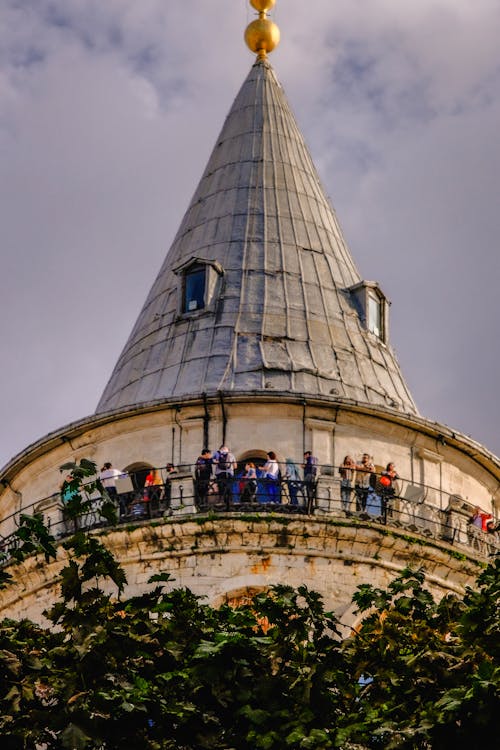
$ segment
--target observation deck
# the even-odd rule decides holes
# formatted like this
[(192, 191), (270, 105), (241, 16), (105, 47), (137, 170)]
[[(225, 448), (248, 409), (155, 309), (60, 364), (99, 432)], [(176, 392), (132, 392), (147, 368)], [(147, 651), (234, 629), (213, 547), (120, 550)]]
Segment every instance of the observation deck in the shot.
[(487, 532), (470, 523), (476, 505), (458, 495), (406, 478), (398, 478), (391, 493), (384, 492), (377, 475), (363, 499), (353, 482), (348, 503), (342, 493), (338, 466), (319, 466), (318, 477), (313, 486), (302, 478), (287, 479), (284, 466), (278, 480), (259, 477), (250, 489), (249, 482), (236, 473), (225, 486), (213, 474), (208, 487), (200, 488), (200, 483), (195, 478), (193, 465), (182, 465), (170, 475), (165, 466), (157, 469), (163, 482), (152, 487), (144, 487), (144, 472), (125, 476), (120, 480), (116, 500), (116, 519), (112, 523), (100, 514), (106, 496), (96, 492), (86, 496), (83, 488), (85, 510), (75, 518), (67, 519), (60, 491), (27, 504), (0, 522), (0, 541), (4, 565), (8, 563), (18, 542), (15, 532), (23, 515), (41, 515), (55, 540), (61, 540), (78, 530), (110, 530), (129, 529), (137, 525), (166, 524), (189, 518), (209, 518), (215, 523), (222, 518), (291, 517), (306, 517), (340, 524), (398, 531), (427, 542), (439, 543), (452, 548), (456, 553), (486, 560), (500, 553), (500, 540), (498, 531)]

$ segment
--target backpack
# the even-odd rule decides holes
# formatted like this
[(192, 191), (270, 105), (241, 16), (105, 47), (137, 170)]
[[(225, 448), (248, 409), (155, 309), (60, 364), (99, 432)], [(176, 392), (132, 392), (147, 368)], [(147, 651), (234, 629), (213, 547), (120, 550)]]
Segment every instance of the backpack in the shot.
[(231, 467), (231, 463), (229, 459), (229, 453), (225, 452), (218, 454), (218, 465), (219, 471), (223, 472), (227, 472)]

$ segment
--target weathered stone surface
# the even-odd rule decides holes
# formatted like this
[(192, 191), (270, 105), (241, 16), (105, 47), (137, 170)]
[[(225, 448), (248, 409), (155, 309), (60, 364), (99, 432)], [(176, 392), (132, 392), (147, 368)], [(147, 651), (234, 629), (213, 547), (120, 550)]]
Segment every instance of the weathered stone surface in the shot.
[[(247, 586), (255, 590), (279, 583), (297, 586), (304, 584), (319, 591), (325, 597), (326, 605), (339, 613), (348, 612), (352, 595), (357, 585), (368, 582), (383, 587), (409, 563), (426, 568), (429, 587), (438, 597), (450, 592), (462, 592), (465, 586), (472, 583), (480, 570), (479, 562), (472, 557), (454, 555), (454, 550), (445, 544), (428, 545), (417, 534), (412, 537), (365, 524), (349, 526), (312, 518), (293, 521), (286, 517), (247, 522), (229, 517), (203, 521), (187, 518), (183, 523), (168, 522), (152, 527), (148, 524), (99, 534), (124, 566), (128, 581), (126, 595), (138, 594), (146, 588), (149, 577), (155, 573), (169, 571), (174, 578), (173, 586), (187, 586), (213, 603), (232, 596), (235, 591)], [(57, 575), (65, 559), (65, 551), (60, 547), (57, 562), (47, 564), (33, 557), (18, 566), (10, 566), (16, 584), (0, 593), (0, 609), (4, 616), (26, 616), (43, 622), (42, 611), (51, 604), (57, 594)], [(344, 624), (352, 625), (355, 619), (350, 615)]]

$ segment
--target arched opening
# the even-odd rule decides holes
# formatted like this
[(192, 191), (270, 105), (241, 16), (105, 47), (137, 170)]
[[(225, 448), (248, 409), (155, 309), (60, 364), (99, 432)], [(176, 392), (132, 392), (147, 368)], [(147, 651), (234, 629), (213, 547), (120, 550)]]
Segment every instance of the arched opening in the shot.
[(255, 466), (261, 466), (266, 463), (267, 459), (267, 452), (263, 450), (257, 449), (252, 449), (242, 453), (237, 460), (237, 475), (244, 473), (246, 463), (251, 462), (255, 464)]
[(144, 462), (134, 462), (123, 469), (129, 476), (132, 482), (133, 488), (135, 491), (140, 492), (144, 489), (147, 475), (153, 467), (152, 464)]

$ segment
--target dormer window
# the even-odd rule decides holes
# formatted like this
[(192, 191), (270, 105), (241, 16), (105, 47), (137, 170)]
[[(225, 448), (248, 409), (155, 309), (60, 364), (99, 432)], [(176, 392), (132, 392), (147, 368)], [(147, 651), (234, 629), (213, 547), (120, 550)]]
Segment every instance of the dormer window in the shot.
[(209, 310), (213, 306), (220, 279), (223, 274), (223, 270), (219, 263), (197, 258), (193, 258), (173, 270), (179, 278), (179, 297), (178, 310), (180, 315), (190, 315)]
[(193, 265), (184, 275), (182, 312), (186, 313), (193, 312), (204, 308), (205, 306), (206, 266)]
[(382, 301), (371, 289), (368, 293), (367, 327), (370, 332), (375, 334), (377, 337), (382, 338), (383, 325), (382, 316)]
[(363, 281), (349, 288), (348, 290), (357, 309), (364, 327), (372, 334), (385, 343), (388, 341), (388, 312), (389, 302), (376, 282)]

